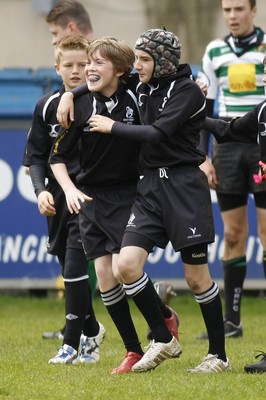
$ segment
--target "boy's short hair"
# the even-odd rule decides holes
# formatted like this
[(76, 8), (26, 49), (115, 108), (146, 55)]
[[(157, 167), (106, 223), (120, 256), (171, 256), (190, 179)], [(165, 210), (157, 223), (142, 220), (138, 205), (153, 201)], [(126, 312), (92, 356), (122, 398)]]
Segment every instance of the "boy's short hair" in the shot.
[(56, 44), (55, 51), (55, 60), (56, 64), (60, 64), (61, 58), (64, 51), (75, 50), (80, 51), (78, 50), (85, 51), (87, 55), (90, 43), (87, 38), (81, 35), (70, 35), (63, 38)]
[[(249, 0), (250, 6), (252, 10), (255, 6), (256, 8), (256, 0)], [(222, 0), (219, 1), (222, 3)]]
[(96, 40), (92, 41), (89, 47), (88, 54), (88, 58), (92, 57), (93, 53), (99, 50), (102, 56), (112, 62), (112, 63), (117, 71), (124, 71), (122, 78), (127, 78), (130, 74), (133, 68), (135, 59), (134, 51), (125, 41), (108, 36), (96, 39)]
[(93, 31), (92, 26), (89, 15), (85, 8), (79, 1), (71, 0), (60, 0), (49, 12), (46, 17), (46, 21), (49, 25), (49, 23), (53, 23), (60, 26), (64, 28), (68, 25), (69, 22), (75, 22), (80, 31), (83, 35), (87, 35), (88, 33)]

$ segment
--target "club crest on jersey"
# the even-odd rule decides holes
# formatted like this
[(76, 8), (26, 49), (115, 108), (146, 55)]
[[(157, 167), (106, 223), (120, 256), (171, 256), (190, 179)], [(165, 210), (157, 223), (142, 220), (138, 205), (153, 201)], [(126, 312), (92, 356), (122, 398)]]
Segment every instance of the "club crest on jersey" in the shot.
[(132, 124), (134, 121), (134, 111), (131, 107), (127, 106), (126, 109), (126, 114), (124, 118), (123, 117), (123, 122), (125, 123)]

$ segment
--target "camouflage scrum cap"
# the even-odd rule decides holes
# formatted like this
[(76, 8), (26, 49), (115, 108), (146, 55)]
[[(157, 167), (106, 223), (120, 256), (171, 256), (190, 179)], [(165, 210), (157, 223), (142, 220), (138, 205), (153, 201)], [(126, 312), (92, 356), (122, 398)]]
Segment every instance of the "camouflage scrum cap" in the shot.
[(167, 31), (163, 29), (150, 29), (142, 34), (137, 40), (135, 45), (135, 49), (142, 50), (150, 54), (154, 58), (155, 66), (153, 76), (157, 78), (164, 76), (171, 75), (176, 73), (179, 63), (181, 52), (181, 44), (179, 39), (174, 33)]

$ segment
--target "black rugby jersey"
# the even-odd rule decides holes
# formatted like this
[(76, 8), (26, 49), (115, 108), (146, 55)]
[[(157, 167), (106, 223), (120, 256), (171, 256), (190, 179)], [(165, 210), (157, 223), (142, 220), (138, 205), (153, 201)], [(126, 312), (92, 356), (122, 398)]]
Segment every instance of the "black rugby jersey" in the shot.
[[(65, 91), (63, 86), (60, 91), (52, 92), (47, 94), (39, 100), (35, 108), (32, 120), (32, 124), (28, 134), (23, 160), (23, 165), (28, 167), (34, 165), (41, 165), (45, 170), (45, 176), (50, 179), (55, 179), (48, 162), (50, 153), (54, 142), (60, 130), (60, 125), (57, 120), (56, 117), (57, 108), (62, 95)], [(70, 176), (74, 177), (80, 169), (78, 159), (77, 149), (73, 148), (67, 168)]]
[(141, 146), (140, 159), (141, 168), (148, 169), (152, 169), (164, 167), (175, 168), (182, 166), (197, 166), (205, 161), (205, 155), (197, 148), (199, 141), (199, 135), (205, 116), (205, 97), (196, 83), (191, 79), (192, 75), (191, 69), (188, 65), (184, 64), (179, 66), (177, 74), (172, 76), (153, 80), (153, 84), (147, 84), (139, 83), (137, 90), (138, 101), (142, 121), (145, 125), (141, 127), (128, 126), (123, 128), (122, 124), (116, 123), (113, 125), (112, 132), (115, 136), (123, 136), (143, 142)]
[(104, 190), (109, 188), (113, 188), (122, 184), (136, 183), (139, 178), (138, 164), (139, 146), (137, 142), (128, 140), (117, 136), (99, 133), (91, 133), (90, 130), (88, 120), (92, 115), (98, 114), (109, 117), (117, 121), (121, 121), (129, 125), (140, 123), (139, 114), (136, 98), (127, 85), (121, 84), (117, 92), (109, 98), (96, 93), (91, 93), (83, 94), (75, 100), (75, 113), (74, 120), (69, 129), (61, 131), (55, 142), (50, 160), (51, 164), (58, 163), (67, 163), (71, 149), (79, 139), (81, 139), (80, 156), (80, 163), (81, 169), (76, 178), (78, 186), (94, 190)]

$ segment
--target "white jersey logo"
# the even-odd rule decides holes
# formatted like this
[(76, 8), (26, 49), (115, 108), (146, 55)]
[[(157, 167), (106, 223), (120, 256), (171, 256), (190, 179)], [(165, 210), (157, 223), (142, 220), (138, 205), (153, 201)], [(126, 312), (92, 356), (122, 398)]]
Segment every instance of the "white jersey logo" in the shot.
[(135, 224), (133, 222), (135, 218), (135, 217), (134, 213), (131, 213), (130, 218), (129, 218), (127, 226), (135, 226)]
[(189, 229), (191, 230), (193, 235), (195, 235), (196, 231), (196, 227), (192, 228), (190, 227)]
[(57, 137), (60, 127), (60, 124), (47, 124), (48, 127), (50, 127), (50, 131), (48, 133), (50, 137)]
[(126, 109), (126, 118), (128, 118), (128, 119), (133, 117), (133, 109), (131, 107), (127, 106)]

